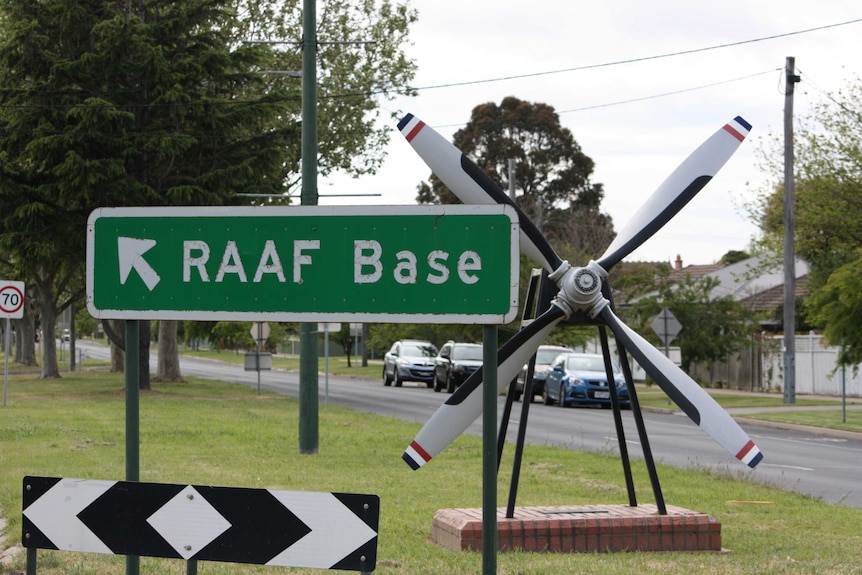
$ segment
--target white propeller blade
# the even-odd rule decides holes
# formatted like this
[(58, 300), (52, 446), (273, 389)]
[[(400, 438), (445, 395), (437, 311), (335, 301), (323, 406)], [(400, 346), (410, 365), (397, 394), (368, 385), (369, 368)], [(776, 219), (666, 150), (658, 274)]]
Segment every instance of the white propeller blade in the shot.
[[(590, 267), (597, 265), (606, 272), (657, 232), (704, 187), (733, 154), (752, 128), (742, 117), (736, 117), (697, 148), (657, 189), (612, 243), (598, 262), (591, 263)], [(399, 129), (411, 145), (442, 182), (465, 203), (483, 204), (504, 203), (514, 206), (518, 212), (521, 225), (521, 251), (549, 272), (559, 271), (558, 283), (564, 281), (567, 269), (546, 240), (514, 202), (474, 164), (448, 141), (409, 113), (399, 124)], [(598, 313), (638, 362), (693, 421), (736, 457), (751, 467), (755, 467), (763, 457), (759, 449), (732, 418), (695, 382), (656, 349), (618, 319), (607, 304)], [(418, 469), (458, 437), (482, 413), (482, 394), (473, 393), (482, 383), (482, 371), (478, 370), (434, 414), (404, 453), (403, 458), (413, 469)], [(553, 328), (566, 314), (554, 304), (550, 309), (513, 337), (498, 352), (498, 387), (500, 392), (513, 379)], [(564, 305), (593, 314), (595, 299), (587, 305), (566, 300)]]
[(624, 344), (625, 349), (631, 354), (642, 368), (656, 381), (659, 386), (687, 415), (695, 423), (740, 461), (753, 468), (762, 460), (763, 456), (759, 449), (736, 422), (706, 391), (652, 345), (617, 318), (608, 305), (599, 314), (611, 330)]
[[(483, 383), (482, 369), (475, 371), (432, 416), (420, 431), (401, 457), (415, 470), (419, 468), (439, 453), (467, 429), (482, 413), (482, 393), (474, 393)], [(502, 346), (498, 352), (498, 362), (497, 385), (499, 394), (516, 377), (522, 366), (526, 364), (557, 323), (564, 318), (564, 313), (556, 305), (552, 307)]]
[(751, 129), (751, 125), (742, 118), (738, 116), (720, 129), (696, 149), (656, 190), (617, 236), (597, 263), (607, 271), (650, 238), (690, 201), (711, 179), (734, 153)]
[(521, 252), (540, 265), (550, 273), (556, 270), (562, 262), (541, 233), (511, 198), (495, 183), (459, 150), (438, 133), (411, 114), (407, 114), (398, 124), (398, 128), (410, 144), (437, 177), (465, 204), (506, 204), (514, 206), (519, 216)]

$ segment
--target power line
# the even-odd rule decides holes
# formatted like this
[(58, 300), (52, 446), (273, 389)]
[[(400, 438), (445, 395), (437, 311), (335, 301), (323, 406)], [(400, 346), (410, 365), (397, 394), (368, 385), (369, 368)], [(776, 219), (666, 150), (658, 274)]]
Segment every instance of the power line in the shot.
[(852, 20), (757, 38), (668, 53), (586, 65), (556, 70), (521, 74), (487, 79), (473, 80), (413, 88), (418, 91), (504, 81), (509, 80), (535, 77), (601, 68), (641, 62), (691, 54), (756, 43), (818, 31), (862, 22), (862, 18)]
[(650, 100), (675, 95), (699, 90), (740, 81), (780, 71), (782, 68), (775, 68), (749, 75), (703, 85), (650, 95), (641, 97), (594, 105), (558, 111), (558, 114), (570, 113), (596, 109)]
[[(745, 80), (783, 70), (783, 68), (774, 68), (744, 76), (711, 83), (667, 92), (640, 97), (593, 105), (557, 111), (555, 112), (559, 115), (621, 105), (655, 99), (709, 88), (717, 86)], [(458, 123), (441, 125), (435, 125), (434, 128), (447, 128), (465, 125), (463, 121)]]

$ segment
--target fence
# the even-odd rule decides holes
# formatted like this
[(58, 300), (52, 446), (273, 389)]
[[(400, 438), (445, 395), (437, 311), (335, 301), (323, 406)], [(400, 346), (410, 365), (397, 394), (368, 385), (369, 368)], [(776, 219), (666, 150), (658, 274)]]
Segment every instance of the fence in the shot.
[[(710, 368), (700, 365), (691, 370), (692, 377), (713, 387), (725, 387), (749, 391), (778, 391), (784, 388), (784, 363), (783, 336), (771, 336), (756, 334), (748, 345), (722, 362), (716, 362)], [(843, 368), (837, 364), (838, 348), (823, 345), (823, 337), (812, 332), (806, 335), (797, 335), (795, 342), (796, 394), (842, 396), (842, 383), (847, 397), (862, 397), (862, 372), (858, 366)]]

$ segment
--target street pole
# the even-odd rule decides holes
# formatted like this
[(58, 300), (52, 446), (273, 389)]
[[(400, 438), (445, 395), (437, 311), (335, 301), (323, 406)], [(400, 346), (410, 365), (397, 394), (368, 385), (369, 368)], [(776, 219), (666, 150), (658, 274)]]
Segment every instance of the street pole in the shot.
[[(482, 420), (483, 438), (483, 522), (482, 535), (483, 575), (492, 575), (496, 573), (498, 540), (497, 505), (497, 434), (498, 340), (498, 330), (496, 326), (486, 325), (483, 329), (483, 381), (482, 385), (483, 399), (483, 416)], [(525, 402), (530, 400), (525, 397)]]
[[(316, 54), (317, 50), (316, 23), (316, 0), (303, 0), (302, 77), (301, 172), (302, 176), (301, 197), (301, 205), (318, 205), (317, 179), (317, 149), (318, 145), (317, 114)], [(301, 323), (300, 328), (299, 444), (300, 454), (317, 454), (319, 447), (319, 426), (318, 337), (316, 323)]]
[(262, 333), (263, 329), (263, 322), (257, 322), (256, 347), (256, 352), (255, 365), (257, 373), (257, 396), (261, 395), (261, 375), (260, 356), (263, 337)]
[(784, 121), (784, 295), (783, 329), (784, 333), (784, 404), (794, 404), (796, 393), (795, 360), (795, 258), (794, 236), (795, 230), (793, 144), (793, 97), (795, 83), (800, 82), (800, 77), (794, 73), (795, 57), (787, 57), (785, 73), (786, 77)]
[[(139, 321), (149, 320), (126, 320), (124, 345), (125, 359), (125, 381), (126, 441), (125, 445), (126, 457), (126, 481), (140, 481), (139, 446), (140, 413), (139, 408), (140, 370), (139, 360), (140, 356), (140, 344)], [(140, 569), (140, 560), (138, 556), (126, 555), (126, 575), (139, 575)]]
[(4, 376), (3, 401), (3, 407), (7, 407), (7, 394), (9, 374), (9, 357), (11, 352), (10, 345), (11, 329), (10, 318), (6, 317), (5, 336), (5, 353)]

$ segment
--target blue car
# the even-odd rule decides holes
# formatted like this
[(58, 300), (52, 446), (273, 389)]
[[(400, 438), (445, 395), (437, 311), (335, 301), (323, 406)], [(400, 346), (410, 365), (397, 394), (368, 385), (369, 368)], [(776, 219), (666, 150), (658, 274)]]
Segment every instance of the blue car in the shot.
[[(543, 400), (546, 405), (558, 404), (563, 407), (574, 404), (585, 405), (596, 405), (607, 408), (611, 407), (610, 392), (608, 385), (603, 355), (576, 353), (565, 353), (557, 356), (548, 372), (543, 392)], [(621, 407), (630, 408), (628, 389), (618, 364), (612, 361), (614, 383)]]

